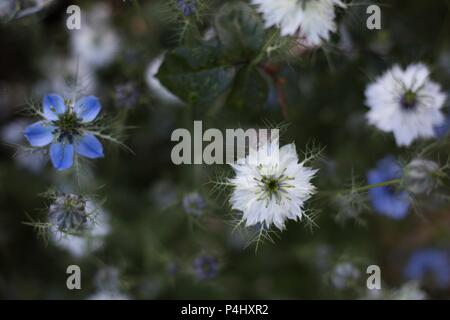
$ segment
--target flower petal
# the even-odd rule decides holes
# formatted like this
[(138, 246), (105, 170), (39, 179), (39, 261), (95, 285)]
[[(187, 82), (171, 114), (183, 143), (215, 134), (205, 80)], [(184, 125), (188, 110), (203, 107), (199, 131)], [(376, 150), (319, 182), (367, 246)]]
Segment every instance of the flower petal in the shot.
[(34, 123), (25, 128), (24, 133), (25, 137), (32, 146), (37, 147), (42, 147), (47, 145), (52, 142), (54, 137), (53, 132), (56, 128), (43, 121), (38, 122)]
[(76, 147), (76, 152), (82, 156), (87, 158), (94, 159), (104, 157), (102, 144), (100, 142), (95, 136), (91, 134), (88, 134), (84, 136), (77, 142)]
[(54, 121), (54, 120), (58, 120), (58, 115), (62, 114), (66, 112), (67, 108), (64, 102), (64, 100), (60, 95), (54, 94), (48, 94), (50, 95), (46, 95), (43, 99), (43, 107), (44, 117), (49, 120)]
[(97, 116), (101, 110), (101, 106), (98, 98), (94, 96), (87, 96), (77, 101), (74, 109), (79, 119), (81, 119), (84, 123), (93, 121)]
[(59, 143), (53, 143), (50, 147), (50, 156), (53, 166), (58, 170), (64, 170), (69, 168), (73, 165), (74, 149), (73, 144)]

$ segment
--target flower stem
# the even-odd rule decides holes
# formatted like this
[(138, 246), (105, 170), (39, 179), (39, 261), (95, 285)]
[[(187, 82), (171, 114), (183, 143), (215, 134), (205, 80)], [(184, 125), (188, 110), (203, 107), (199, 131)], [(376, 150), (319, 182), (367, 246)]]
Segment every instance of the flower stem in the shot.
[(258, 65), (264, 58), (267, 50), (272, 43), (274, 39), (275, 39), (277, 35), (277, 31), (273, 31), (269, 38), (265, 44), (262, 49), (256, 57), (252, 60), (251, 65), (254, 66)]
[(391, 180), (390, 180), (378, 183), (366, 185), (365, 186), (350, 188), (349, 189), (322, 191), (318, 192), (319, 195), (336, 195), (348, 193), (361, 193), (377, 187), (382, 187), (394, 185), (397, 185), (401, 183), (401, 179), (393, 179)]

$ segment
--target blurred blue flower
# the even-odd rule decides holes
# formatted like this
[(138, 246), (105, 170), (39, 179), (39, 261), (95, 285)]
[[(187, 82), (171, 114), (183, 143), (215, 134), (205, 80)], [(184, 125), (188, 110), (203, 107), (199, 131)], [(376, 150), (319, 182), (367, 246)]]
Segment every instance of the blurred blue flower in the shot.
[(435, 134), (437, 138), (442, 138), (446, 136), (446, 135), (450, 133), (450, 115), (448, 115), (443, 124), (434, 128)]
[(115, 87), (115, 95), (116, 101), (119, 106), (122, 106), (128, 108), (135, 106), (139, 99), (140, 95), (138, 90), (136, 86), (132, 83), (124, 83), (126, 84), (121, 84)]
[(198, 257), (193, 261), (194, 272), (199, 280), (209, 280), (213, 278), (217, 275), (218, 271), (218, 263), (216, 257), (215, 257), (211, 255), (202, 255)]
[(200, 215), (202, 215), (207, 205), (205, 200), (199, 193), (195, 192), (187, 194), (183, 198), (183, 207), (186, 213), (199, 216)]
[(172, 277), (175, 277), (178, 273), (179, 270), (178, 265), (176, 262), (172, 261), (168, 264), (167, 269), (168, 274)]
[(423, 280), (428, 276), (432, 276), (433, 279), (436, 286), (444, 288), (450, 285), (450, 258), (447, 252), (437, 249), (422, 249), (412, 254), (404, 271), (405, 277), (412, 280)]
[(194, 0), (179, 0), (177, 1), (179, 9), (182, 11), (185, 16), (189, 16), (195, 13), (196, 9), (196, 1)]
[[(392, 186), (384, 186), (370, 189), (369, 191), (369, 195), (372, 204), (376, 212), (394, 219), (403, 219), (407, 214), (410, 207), (410, 201), (407, 192), (398, 190)], [(377, 163), (377, 167), (368, 172), (367, 177), (369, 184), (375, 184), (402, 177), (402, 170), (396, 161), (393, 156), (387, 156)]]
[(50, 158), (54, 167), (58, 170), (64, 170), (72, 167), (75, 153), (81, 156), (92, 159), (103, 157), (103, 146), (91, 131), (86, 130), (89, 123), (95, 120), (101, 109), (98, 98), (91, 96), (84, 97), (76, 102), (74, 106), (71, 105), (67, 106), (65, 101), (61, 96), (54, 94), (49, 94), (44, 97), (43, 102), (43, 112), (39, 114), (45, 119), (29, 125), (24, 131), (26, 138), (33, 147), (44, 147), (50, 144)]

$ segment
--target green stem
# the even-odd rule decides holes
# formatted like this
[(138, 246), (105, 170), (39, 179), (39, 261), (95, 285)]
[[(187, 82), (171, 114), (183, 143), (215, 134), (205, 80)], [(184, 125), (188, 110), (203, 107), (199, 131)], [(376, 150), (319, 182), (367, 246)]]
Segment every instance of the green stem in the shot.
[(318, 194), (323, 195), (338, 195), (348, 193), (359, 193), (364, 192), (377, 187), (382, 187), (394, 185), (397, 185), (401, 183), (401, 179), (393, 179), (387, 181), (373, 184), (365, 185), (365, 186), (347, 189), (342, 190), (338, 190), (322, 191), (318, 192)]
[(277, 32), (275, 29), (272, 34), (258, 55), (252, 60), (251, 65), (254, 66), (260, 63), (263, 58), (264, 58), (266, 51), (268, 48), (272, 43), (277, 34)]

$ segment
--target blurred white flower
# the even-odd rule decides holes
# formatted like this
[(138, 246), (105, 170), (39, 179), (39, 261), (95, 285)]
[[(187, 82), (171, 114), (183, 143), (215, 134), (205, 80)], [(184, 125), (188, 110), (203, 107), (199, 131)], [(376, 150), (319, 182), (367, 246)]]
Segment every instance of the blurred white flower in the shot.
[(375, 126), (385, 132), (393, 132), (398, 146), (409, 146), (416, 138), (429, 138), (435, 136), (434, 127), (444, 123), (444, 115), (441, 110), (446, 99), (446, 95), (441, 90), (440, 85), (434, 82), (429, 79), (430, 73), (429, 69), (423, 64), (412, 64), (404, 70), (397, 65), (390, 69), (368, 86), (365, 92), (366, 100), (366, 104), (370, 109), (366, 115), (369, 123)]
[(316, 46), (321, 45), (322, 41), (328, 41), (330, 37), (330, 33), (336, 31), (335, 16), (335, 6), (347, 7), (341, 0), (251, 0), (251, 3), (258, 6), (257, 10), (263, 14), (266, 28), (274, 26), (279, 27), (282, 35), (297, 35), (304, 46)]
[(87, 25), (85, 25), (79, 30), (73, 30), (71, 39), (72, 43), (72, 48), (75, 55), (79, 55), (80, 61), (85, 62), (89, 65), (96, 68), (102, 67), (112, 62), (119, 49), (119, 39), (116, 33), (108, 27), (95, 27)]
[(105, 211), (98, 207), (99, 206), (91, 201), (87, 201), (86, 206), (86, 211), (94, 217), (88, 220), (88, 224), (84, 232), (79, 234), (63, 234), (56, 230), (52, 230), (51, 239), (54, 244), (68, 251), (75, 257), (80, 258), (94, 251), (99, 249), (103, 246), (104, 240), (103, 238), (110, 232), (110, 227), (107, 215)]
[[(46, 155), (45, 151), (41, 150), (29, 150), (18, 147), (14, 155), (14, 159), (16, 163), (19, 167), (24, 168), (34, 173), (39, 173), (45, 166), (48, 160), (48, 156)], [(25, 140), (23, 135), (24, 130), (29, 124), (27, 121), (19, 119), (20, 120), (15, 120), (4, 126), (1, 131), (1, 141), (11, 145), (19, 145)]]
[(130, 298), (126, 295), (120, 292), (112, 291), (99, 291), (88, 297), (88, 300), (130, 300)]
[(2, 127), (1, 132), (1, 137), (2, 141), (7, 143), (10, 144), (19, 144), (24, 141), (24, 133), (23, 135), (24, 129), (30, 124), (26, 121), (21, 119), (17, 120), (15, 120)]
[(302, 218), (304, 212), (303, 208), (305, 201), (309, 199), (316, 189), (310, 181), (317, 171), (304, 166), (304, 163), (299, 161), (294, 144), (286, 145), (279, 149), (277, 143), (271, 142), (260, 146), (255, 152), (250, 152), (248, 156), (237, 161), (237, 163), (231, 165), (235, 172), (235, 176), (229, 180), (234, 189), (230, 201), (233, 209), (242, 212), (246, 227), (260, 223), (269, 229), (273, 223), (278, 229), (283, 230), (287, 219), (297, 220)]
[(108, 266), (103, 268), (98, 271), (95, 277), (94, 283), (98, 291), (92, 295), (87, 298), (90, 300), (129, 300), (130, 298), (125, 294), (121, 292), (119, 274), (119, 270), (114, 267)]
[(1, 1), (0, 2), (0, 21), (5, 19), (6, 20), (7, 20), (13, 17), (16, 12), (18, 7), (16, 3), (16, 0), (3, 0)]
[(415, 281), (407, 282), (397, 289), (387, 289), (373, 290), (367, 289), (365, 295), (360, 299), (365, 300), (423, 300), (427, 299), (426, 293), (420, 289), (419, 283)]
[(403, 285), (398, 289), (392, 292), (389, 298), (393, 300), (426, 300), (427, 296), (425, 292), (420, 289), (420, 287), (419, 283), (415, 281), (410, 281), (412, 282), (408, 282)]
[(67, 57), (60, 55), (46, 55), (40, 63), (40, 67), (45, 77), (35, 84), (33, 91), (38, 96), (42, 96), (51, 92), (57, 92), (66, 97), (73, 97), (75, 87), (81, 96), (81, 94), (85, 95), (94, 94), (97, 86), (97, 80), (93, 69), (84, 61), (77, 61), (77, 57)]
[(100, 4), (95, 6), (87, 13), (86, 18), (82, 22), (82, 27), (78, 30), (71, 30), (70, 32), (73, 55), (79, 57), (80, 61), (94, 68), (99, 68), (111, 63), (118, 52), (120, 47), (120, 40), (109, 21), (109, 17), (111, 13), (110, 7), (105, 4)]
[(158, 72), (160, 67), (164, 60), (165, 54), (161, 54), (150, 62), (146, 70), (145, 76), (147, 84), (151, 92), (157, 96), (161, 100), (171, 103), (180, 103), (180, 100), (161, 84), (159, 80), (155, 77)]

